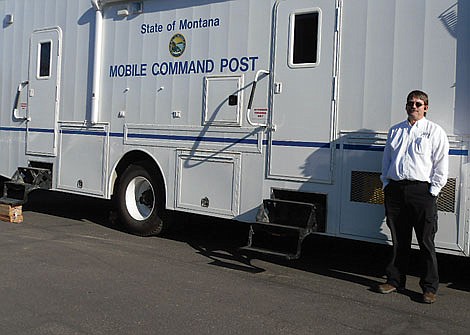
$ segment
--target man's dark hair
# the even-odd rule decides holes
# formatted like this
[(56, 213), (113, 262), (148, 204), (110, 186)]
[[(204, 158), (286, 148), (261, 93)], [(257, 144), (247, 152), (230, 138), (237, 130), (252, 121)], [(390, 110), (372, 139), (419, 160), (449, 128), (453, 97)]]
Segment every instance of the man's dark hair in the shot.
[(413, 98), (416, 98), (424, 101), (425, 106), (428, 106), (429, 101), (428, 100), (428, 96), (425, 92), (418, 90), (414, 90), (409, 93), (407, 97), (407, 102)]

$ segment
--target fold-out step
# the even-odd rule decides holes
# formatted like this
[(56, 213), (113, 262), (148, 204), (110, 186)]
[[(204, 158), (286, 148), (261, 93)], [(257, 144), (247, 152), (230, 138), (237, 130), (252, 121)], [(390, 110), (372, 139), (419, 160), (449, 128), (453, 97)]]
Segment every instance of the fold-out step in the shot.
[(50, 189), (52, 182), (52, 175), (51, 170), (42, 168), (28, 167), (19, 167), (18, 169), (10, 180), (4, 182), (2, 197), (0, 199), (0, 203), (15, 205), (23, 204), (27, 201), (27, 197), (30, 192), (36, 189)]
[(295, 201), (276, 199), (265, 199), (259, 209), (256, 222), (250, 225), (248, 240), (248, 245), (240, 249), (242, 250), (283, 257), (289, 259), (296, 259), (300, 257), (302, 243), (305, 237), (316, 230), (317, 225), (316, 216), (316, 208), (314, 204)]

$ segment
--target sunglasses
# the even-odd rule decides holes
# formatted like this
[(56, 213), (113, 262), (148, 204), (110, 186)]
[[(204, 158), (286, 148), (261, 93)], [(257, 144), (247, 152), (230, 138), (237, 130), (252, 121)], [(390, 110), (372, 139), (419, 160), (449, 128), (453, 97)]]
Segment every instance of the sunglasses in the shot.
[(419, 108), (424, 105), (424, 103), (418, 102), (407, 102), (406, 105), (408, 107), (413, 107), (415, 104), (417, 108)]

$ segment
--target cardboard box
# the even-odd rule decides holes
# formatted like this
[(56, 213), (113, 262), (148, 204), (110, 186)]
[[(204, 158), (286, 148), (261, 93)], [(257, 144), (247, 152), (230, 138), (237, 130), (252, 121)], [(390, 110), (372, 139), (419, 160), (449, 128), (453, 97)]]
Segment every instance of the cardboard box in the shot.
[(0, 220), (9, 222), (14, 223), (19, 223), (23, 222), (22, 207), (22, 205), (18, 205), (0, 204)]

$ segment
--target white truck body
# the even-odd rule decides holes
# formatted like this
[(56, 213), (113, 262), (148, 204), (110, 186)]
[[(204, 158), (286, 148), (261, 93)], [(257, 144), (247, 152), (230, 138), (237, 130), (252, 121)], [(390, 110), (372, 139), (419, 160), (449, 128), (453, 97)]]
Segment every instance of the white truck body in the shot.
[(439, 230), (436, 237), (437, 251), (469, 256), (470, 196), (470, 168), (468, 152), (470, 140), (470, 39), (470, 1), (450, 0), (141, 0), (128, 1), (92, 0), (0, 0), (0, 12), (3, 23), (0, 34), (0, 176), (11, 178), (19, 166), (47, 166), (52, 172), (51, 189), (109, 199), (115, 194), (120, 172), (136, 161), (149, 160), (162, 179), (161, 196), (167, 209), (201, 214), (248, 222), (254, 222), (260, 204), (274, 194), (310, 194), (324, 207), (320, 234), (384, 243), (391, 241), (385, 222), (380, 176), (382, 154), (389, 126), (406, 118), (405, 97), (411, 90), (422, 89), (431, 97), (428, 118), (442, 126), (450, 138), (450, 179), (439, 198)]

